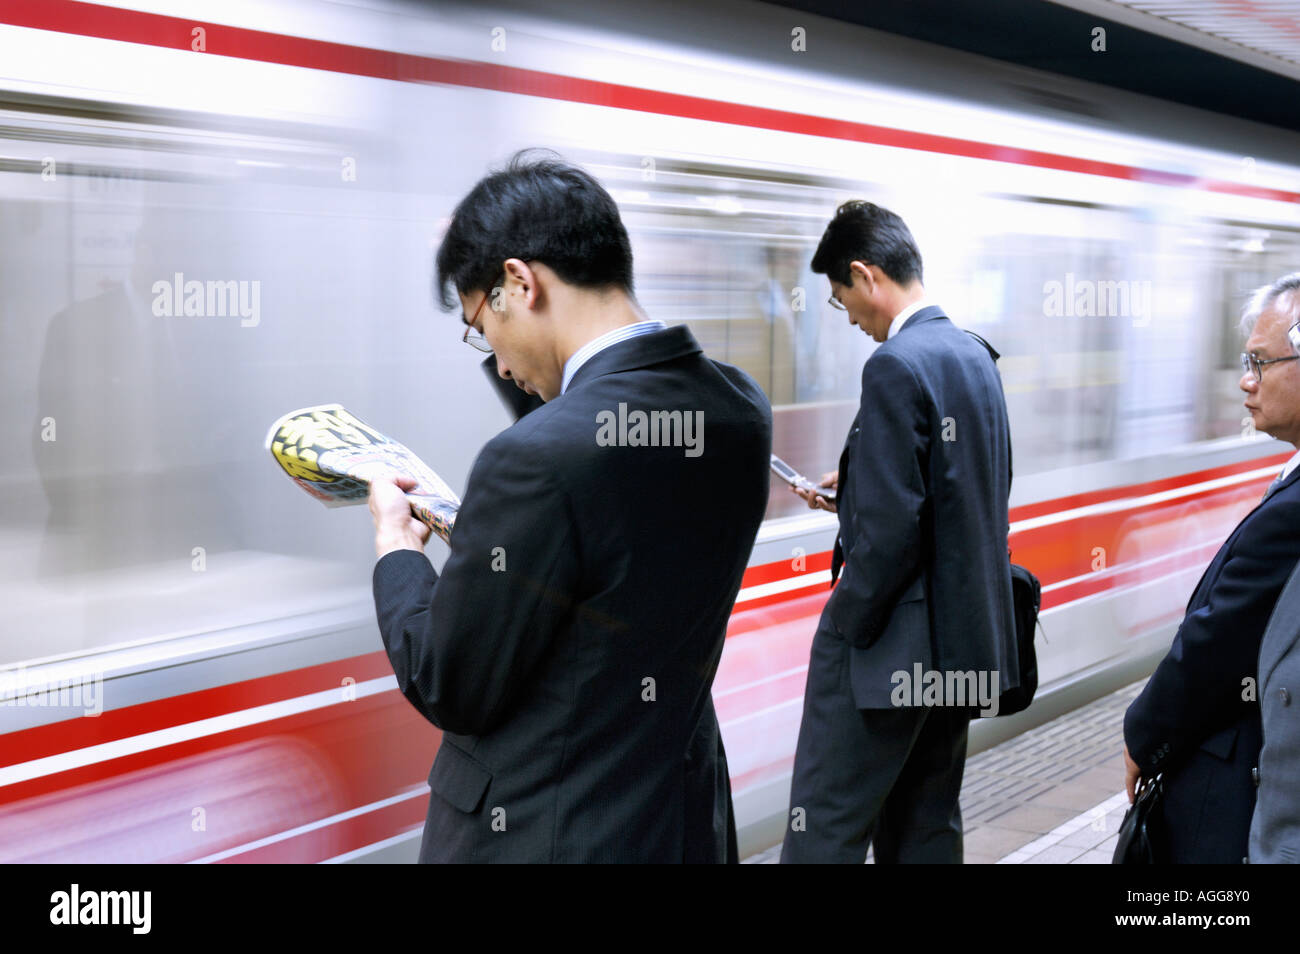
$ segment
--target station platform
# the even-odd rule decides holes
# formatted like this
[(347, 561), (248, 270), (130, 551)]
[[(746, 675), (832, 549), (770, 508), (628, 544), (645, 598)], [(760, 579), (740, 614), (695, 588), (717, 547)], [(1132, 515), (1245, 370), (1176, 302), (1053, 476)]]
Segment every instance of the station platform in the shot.
[[(964, 826), (964, 862), (972, 864), (1110, 864), (1128, 801), (1124, 791), (1123, 714), (1144, 684), (1145, 678), (967, 759), (960, 801)], [(743, 859), (742, 863), (778, 863), (780, 844)]]

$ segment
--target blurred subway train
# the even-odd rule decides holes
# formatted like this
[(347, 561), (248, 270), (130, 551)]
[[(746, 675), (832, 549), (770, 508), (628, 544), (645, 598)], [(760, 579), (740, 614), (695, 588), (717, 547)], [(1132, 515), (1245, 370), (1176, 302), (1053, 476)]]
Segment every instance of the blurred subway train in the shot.
[[(5, 453), (0, 462), (0, 860), (327, 861), (415, 859), (439, 734), (399, 694), (372, 616), (372, 531), (365, 507), (328, 512), (285, 480), (261, 445), (268, 423), (292, 408), (337, 401), (413, 448), (461, 493), (478, 447), (511, 421), (432, 293), (432, 258), (451, 207), (475, 180), (523, 146), (548, 146), (596, 174), (619, 202), (633, 240), (637, 298), (650, 316), (689, 326), (710, 356), (741, 366), (764, 387), (775, 409), (775, 453), (810, 476), (834, 469), (873, 343), (826, 303), (829, 286), (808, 261), (838, 202), (864, 197), (899, 212), (918, 238), (929, 297), (999, 350), (1014, 444), (1011, 549), (1044, 583), (1039, 698), (1027, 713), (972, 726), (979, 748), (1145, 674), (1165, 650), (1203, 566), (1283, 464), (1289, 448), (1252, 430), (1241, 400), (1238, 317), (1248, 291), (1300, 264), (1300, 137), (1217, 115), (1054, 77), (758, 3), (442, 4), (387, 1), (0, 3), (0, 359)], [(774, 843), (782, 832), (810, 641), (827, 591), (835, 523), (775, 482), (714, 683), (744, 852)], [(711, 554), (682, 553), (682, 574)]]

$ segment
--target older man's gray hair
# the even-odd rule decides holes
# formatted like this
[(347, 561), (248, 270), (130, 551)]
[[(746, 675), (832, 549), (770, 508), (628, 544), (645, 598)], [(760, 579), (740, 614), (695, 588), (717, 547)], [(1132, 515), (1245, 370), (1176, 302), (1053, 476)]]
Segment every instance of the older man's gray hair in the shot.
[(1292, 316), (1293, 322), (1300, 319), (1300, 270), (1281, 277), (1272, 283), (1261, 287), (1254, 291), (1243, 312), (1240, 327), (1243, 335), (1249, 336), (1260, 315), (1282, 299), (1279, 304), (1279, 309)]

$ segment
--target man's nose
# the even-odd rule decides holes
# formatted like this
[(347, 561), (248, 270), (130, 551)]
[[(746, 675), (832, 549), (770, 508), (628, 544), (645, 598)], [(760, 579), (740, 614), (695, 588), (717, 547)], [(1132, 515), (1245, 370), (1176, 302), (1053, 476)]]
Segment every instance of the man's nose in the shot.
[(499, 353), (496, 355), (496, 364), (498, 376), (505, 380), (511, 380), (512, 376), (511, 372)]
[(1259, 386), (1259, 382), (1255, 378), (1252, 372), (1245, 372), (1239, 382), (1240, 389), (1249, 394), (1256, 392)]

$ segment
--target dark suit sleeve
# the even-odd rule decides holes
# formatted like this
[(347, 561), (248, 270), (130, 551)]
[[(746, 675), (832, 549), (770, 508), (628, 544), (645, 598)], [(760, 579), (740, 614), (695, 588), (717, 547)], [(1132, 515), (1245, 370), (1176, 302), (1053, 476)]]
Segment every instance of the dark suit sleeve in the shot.
[(1123, 733), (1131, 756), (1146, 776), (1156, 774), (1168, 761), (1189, 753), (1215, 731), (1233, 723), (1246, 703), (1244, 679), (1257, 676), (1257, 660), (1263, 633), (1278, 596), (1300, 554), (1300, 501), (1278, 500), (1261, 511), (1223, 565), (1203, 604), (1185, 616), (1169, 651), (1126, 714)]
[(460, 734), (483, 734), (505, 717), (571, 611), (579, 572), (572, 511), (557, 478), (555, 461), (525, 444), (500, 436), (484, 448), (473, 468), (451, 539), (451, 552), (440, 579), (423, 553), (407, 549), (386, 554), (375, 566), (373, 586), (380, 631), (401, 691), (422, 714), (441, 729)]
[(898, 596), (917, 574), (922, 556), (921, 515), (926, 496), (924, 461), (930, 443), (925, 394), (905, 361), (887, 353), (878, 353), (864, 366), (861, 410), (848, 476), (853, 485), (854, 513), (846, 515), (853, 521), (853, 547), (845, 556), (844, 570), (830, 599), (830, 617), (838, 635), (864, 648), (878, 639), (891, 614)]

